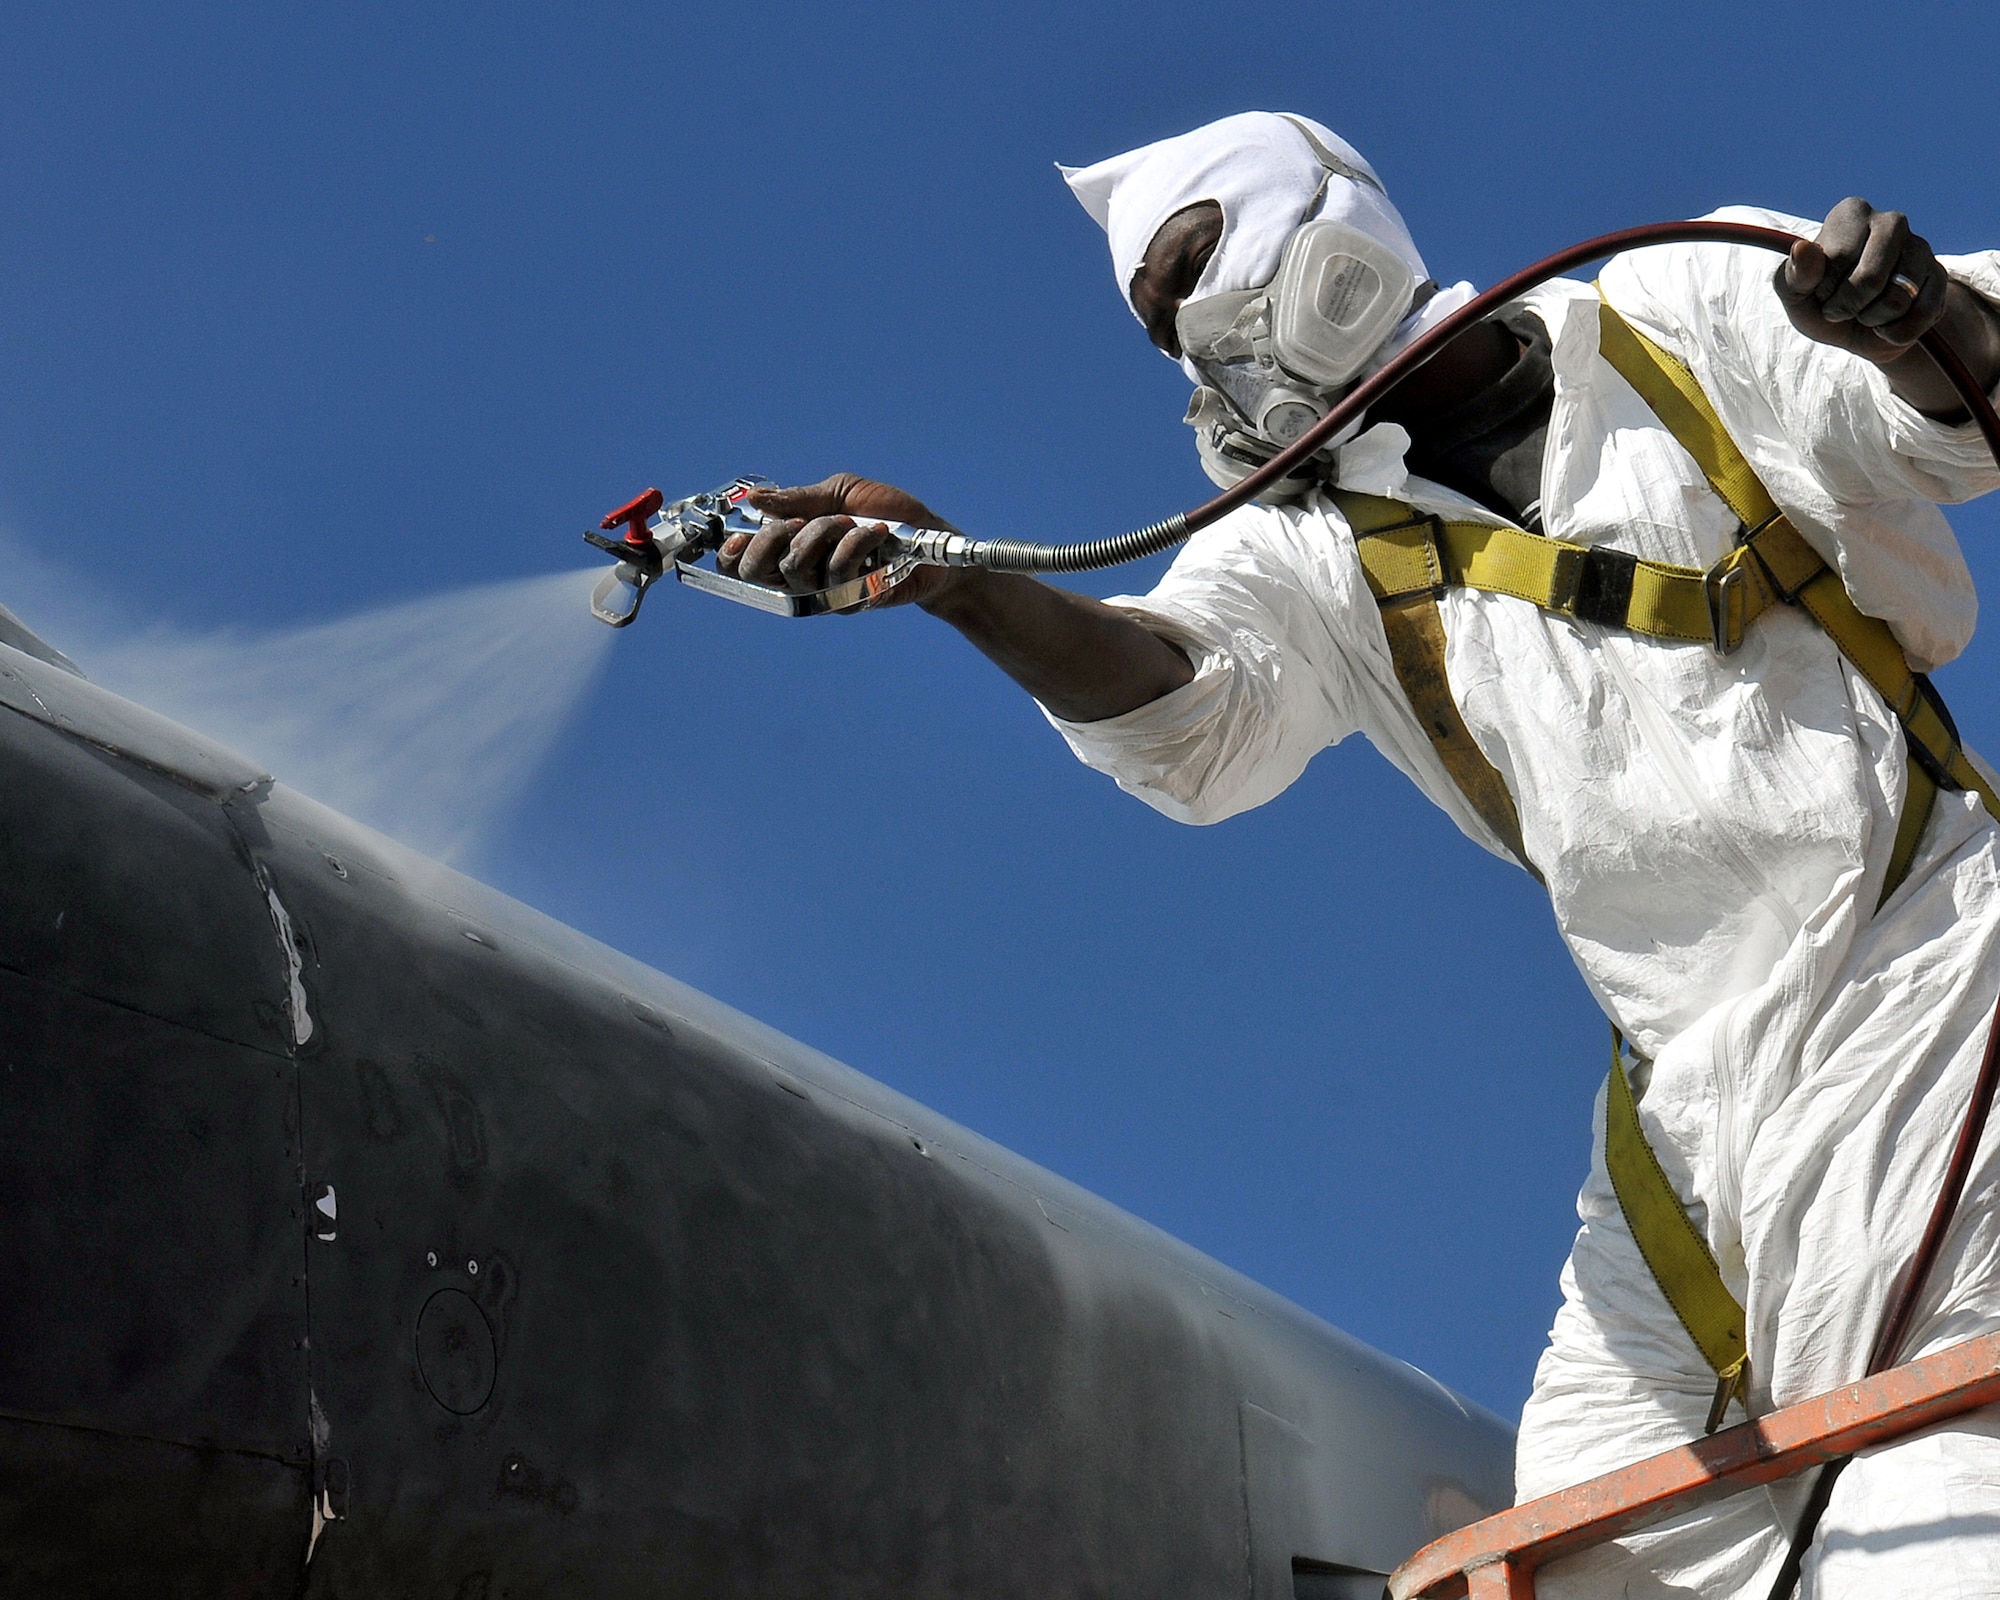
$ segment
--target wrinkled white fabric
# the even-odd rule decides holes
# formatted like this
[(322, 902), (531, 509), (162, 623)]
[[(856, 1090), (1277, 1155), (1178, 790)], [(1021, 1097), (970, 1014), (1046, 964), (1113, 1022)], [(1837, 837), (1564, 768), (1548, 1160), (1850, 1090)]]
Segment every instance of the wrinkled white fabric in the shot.
[[(1567, 621), (1509, 597), (1458, 589), (1442, 597), (1448, 680), (1469, 729), (1517, 799), (1526, 851), (1545, 878), (1561, 932), (1596, 999), (1653, 1064), (1640, 1107), (1647, 1134), (1747, 1311), (1758, 1411), (1834, 1387), (1861, 1373), (1890, 1285), (1928, 1213), (2000, 992), (2000, 834), (1969, 795), (1943, 796), (1909, 878), (1877, 912), (1905, 782), (1904, 745), (1888, 708), (1802, 612), (1768, 613), (1733, 656)], [(1152, 594), (1113, 601), (1189, 652), (1195, 680), (1149, 706), (1096, 724), (1055, 723), (1077, 754), (1171, 818), (1209, 824), (1272, 798), (1324, 747), (1361, 731), (1481, 845), (1502, 851), (1443, 769), (1401, 691), (1349, 531), (1328, 501), (1244, 509), (1194, 537)], [(1628, 253), (1601, 274), (1609, 302), (1689, 366), (1778, 502), (1922, 667), (1951, 660), (1969, 639), (1977, 610), (1969, 574), (1937, 502), (1963, 500), (2000, 484), (1977, 428), (1935, 424), (1895, 398), (1878, 368), (1797, 335), (1775, 298), (1769, 254), (1724, 246), (1669, 246)], [(1521, 1429), (1516, 1487), (1532, 1497), (1686, 1440), (1700, 1430), (1714, 1381), (1639, 1259), (1603, 1170), (1601, 1098), (1563, 1300)], [(1642, 400), (1598, 355), (1597, 298), (1586, 285), (1557, 281), (1527, 297), (1551, 329), (1556, 388), (1543, 477), (1547, 532), (1680, 565), (1708, 566), (1731, 545), (1735, 520)], [(2000, 1428), (1983, 1414), (1859, 1461), (1841, 1482), (1808, 1573), (1808, 1595), (2000, 1594)], [(1542, 1595), (1752, 1595), (1761, 1600), (1797, 1509), (1798, 1485), (1755, 1493), (1547, 1571)], [(1911, 1354), (2000, 1327), (2000, 1121), (1993, 1125), (1918, 1319)], [(1405, 471), (1402, 430), (1379, 425), (1342, 450), (1341, 482), (1458, 517), (1495, 520), (1483, 509)], [(2000, 254), (1947, 259), (1953, 276), (2000, 302)], [(1816, 224), (1734, 207), (1717, 215), (1812, 234)]]
[[(1223, 208), (1224, 231), (1188, 300), (1265, 285), (1275, 277), (1286, 241), (1307, 217), (1342, 221), (1370, 235), (1403, 257), (1419, 284), (1431, 276), (1403, 219), (1373, 169), (1357, 151), (1318, 122), (1292, 114), (1249, 111), (1081, 168), (1058, 167), (1073, 193), (1107, 235), (1117, 283), (1133, 315), (1129, 288), (1151, 239), (1169, 217), (1191, 204), (1212, 199)], [(1472, 285), (1462, 283), (1440, 293), (1403, 320), (1374, 361), (1376, 365), (1472, 297)], [(1301, 123), (1340, 164), (1364, 175), (1360, 181), (1329, 171), (1300, 128)], [(1201, 381), (1191, 366), (1182, 363), (1192, 381)]]

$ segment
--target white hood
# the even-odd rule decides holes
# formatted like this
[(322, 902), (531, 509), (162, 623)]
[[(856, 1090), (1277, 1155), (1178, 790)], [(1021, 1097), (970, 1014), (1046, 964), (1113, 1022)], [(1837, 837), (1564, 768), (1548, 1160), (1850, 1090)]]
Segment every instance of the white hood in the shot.
[[(1082, 168), (1058, 167), (1079, 202), (1107, 233), (1116, 279), (1130, 309), (1130, 283), (1161, 224), (1179, 210), (1207, 199), (1223, 209), (1224, 233), (1190, 299), (1261, 286), (1275, 277), (1285, 242), (1308, 217), (1335, 218), (1368, 233), (1405, 259), (1419, 283), (1431, 277), (1405, 223), (1374, 170), (1359, 153), (1320, 123), (1292, 114), (1246, 111)], [(1378, 363), (1473, 295), (1468, 283), (1437, 295), (1404, 321), (1376, 358)]]

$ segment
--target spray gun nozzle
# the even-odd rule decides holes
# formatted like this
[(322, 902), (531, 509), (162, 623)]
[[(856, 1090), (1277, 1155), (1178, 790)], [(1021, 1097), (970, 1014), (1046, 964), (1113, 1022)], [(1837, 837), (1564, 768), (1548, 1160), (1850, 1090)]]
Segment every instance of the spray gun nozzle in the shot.
[[(652, 488), (600, 519), (599, 531), (585, 530), (586, 541), (614, 558), (618, 564), (598, 585), (591, 601), (593, 614), (611, 626), (623, 627), (635, 618), (645, 591), (663, 572), (666, 556), (646, 524), (664, 505), (664, 496), (658, 488)], [(604, 535), (623, 526), (623, 538), (611, 538)]]
[(640, 549), (592, 530), (585, 530), (583, 537), (590, 543), (613, 557), (616, 564), (598, 582), (591, 597), (591, 611), (599, 620), (613, 627), (623, 627), (635, 619), (644, 593), (664, 570), (664, 560), (650, 541)]
[(635, 567), (650, 576), (657, 576), (664, 564), (662, 553), (653, 539), (643, 535), (636, 541), (629, 538), (611, 538), (588, 528), (583, 534), (584, 539), (593, 546), (618, 561)]

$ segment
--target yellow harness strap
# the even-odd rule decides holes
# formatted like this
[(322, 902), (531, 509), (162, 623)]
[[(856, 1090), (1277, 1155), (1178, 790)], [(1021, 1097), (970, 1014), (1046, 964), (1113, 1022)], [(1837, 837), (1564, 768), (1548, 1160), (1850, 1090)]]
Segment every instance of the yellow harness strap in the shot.
[(1444, 766), (1467, 800), (1519, 863), (1540, 880), (1523, 847), (1517, 810), (1503, 778), (1478, 748), (1451, 694), (1444, 670), (1444, 634), (1436, 598), (1447, 584), (1434, 545), (1410, 543), (1409, 530), (1430, 530), (1436, 522), (1393, 500), (1336, 490), (1333, 496), (1356, 535), (1365, 574), (1377, 599), (1399, 683)]
[[(1511, 527), (1421, 516), (1398, 504), (1394, 523), (1368, 532), (1361, 547), (1364, 568), (1378, 599), (1388, 601), (1462, 586), (1517, 597), (1554, 612), (1656, 637), (1707, 643), (1714, 639), (1702, 571), (1641, 560), (1619, 550), (1566, 543)], [(1360, 498), (1341, 493), (1337, 501)]]
[(1677, 1317), (1719, 1380), (1704, 1431), (1712, 1433), (1720, 1426), (1729, 1402), (1747, 1392), (1750, 1374), (1744, 1309), (1727, 1287), (1704, 1237), (1693, 1223), (1644, 1134), (1622, 1055), (1623, 1040), (1614, 1024), (1610, 1073), (1606, 1102), (1605, 1152), (1608, 1172), (1621, 1209), (1648, 1268)]
[(1939, 789), (1937, 783), (1919, 763), (1912, 761), (1906, 767), (1906, 793), (1890, 860), (1877, 906), (1878, 910), (1907, 878), (1926, 824), (1935, 805)]

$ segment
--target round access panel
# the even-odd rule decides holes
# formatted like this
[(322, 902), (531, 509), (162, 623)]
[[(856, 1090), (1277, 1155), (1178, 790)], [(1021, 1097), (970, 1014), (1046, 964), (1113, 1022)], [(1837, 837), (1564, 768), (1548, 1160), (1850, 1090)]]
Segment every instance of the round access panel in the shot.
[(438, 1289), (425, 1303), (417, 1321), (416, 1344), (419, 1371), (432, 1397), (447, 1410), (460, 1415), (472, 1415), (485, 1405), (494, 1387), (498, 1359), (492, 1329), (473, 1298), (455, 1288)]

